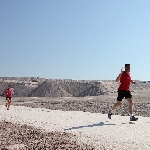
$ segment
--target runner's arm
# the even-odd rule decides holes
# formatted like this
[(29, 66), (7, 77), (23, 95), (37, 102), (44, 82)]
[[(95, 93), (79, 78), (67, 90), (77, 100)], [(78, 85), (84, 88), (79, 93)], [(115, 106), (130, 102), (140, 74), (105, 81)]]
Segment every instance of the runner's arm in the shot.
[(122, 67), (121, 72), (117, 78), (116, 77), (116, 82), (119, 82), (120, 80), (120, 78), (123, 72), (123, 68)]
[(117, 78), (116, 77), (116, 82), (119, 82), (120, 80), (120, 78), (122, 74), (121, 72)]
[(3, 93), (6, 94), (7, 92), (7, 88), (6, 91), (5, 89)]

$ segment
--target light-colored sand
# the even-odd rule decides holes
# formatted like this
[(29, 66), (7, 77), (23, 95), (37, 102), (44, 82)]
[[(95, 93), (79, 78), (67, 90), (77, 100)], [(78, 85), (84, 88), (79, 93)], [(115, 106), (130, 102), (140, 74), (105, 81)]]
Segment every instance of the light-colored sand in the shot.
[(93, 113), (78, 111), (70, 111), (52, 110), (40, 108), (33, 108), (21, 106), (11, 106), (9, 112), (4, 105), (0, 105), (0, 120), (4, 120), (13, 122), (17, 123), (31, 125), (40, 128), (42, 128), (48, 131), (55, 131), (70, 132), (77, 135), (81, 139), (86, 143), (93, 144), (99, 150), (100, 148), (104, 149), (113, 150), (126, 150), (130, 149), (141, 150), (150, 150), (150, 117), (139, 117), (139, 120), (136, 122), (130, 122), (128, 116), (122, 116), (116, 115), (112, 116), (112, 120), (107, 119), (107, 114)]

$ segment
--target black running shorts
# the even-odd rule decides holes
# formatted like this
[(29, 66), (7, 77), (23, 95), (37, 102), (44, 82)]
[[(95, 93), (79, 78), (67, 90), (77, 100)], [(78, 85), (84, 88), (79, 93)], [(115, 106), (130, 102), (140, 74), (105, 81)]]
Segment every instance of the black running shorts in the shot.
[(131, 91), (122, 90), (118, 90), (118, 95), (117, 99), (118, 101), (122, 101), (123, 98), (127, 99), (128, 98), (132, 98), (132, 96), (130, 92)]
[(6, 100), (11, 100), (13, 98), (11, 97), (6, 97)]

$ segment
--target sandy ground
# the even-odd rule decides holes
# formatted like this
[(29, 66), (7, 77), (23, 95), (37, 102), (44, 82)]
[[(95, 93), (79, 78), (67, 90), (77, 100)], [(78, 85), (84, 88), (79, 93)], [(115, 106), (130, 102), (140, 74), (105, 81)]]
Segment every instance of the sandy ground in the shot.
[[(70, 111), (54, 110), (43, 108), (34, 108), (22, 106), (11, 106), (9, 112), (4, 105), (4, 101), (1, 101), (0, 110), (0, 121), (6, 121), (23, 125), (25, 124), (29, 126), (33, 126), (36, 130), (36, 128), (43, 130), (47, 132), (52, 132), (56, 131), (62, 133), (70, 133), (77, 136), (78, 143), (84, 143), (88, 144), (93, 147), (97, 150), (121, 150), (119, 149), (126, 150), (130, 149), (141, 150), (150, 150), (150, 118), (148, 117), (138, 116), (138, 121), (134, 122), (129, 122), (129, 116), (113, 115), (111, 120), (108, 119), (106, 114), (90, 112), (86, 111), (85, 112), (81, 111)], [(30, 103), (27, 101), (34, 102), (41, 98), (35, 98), (23, 100), (20, 97), (15, 100), (20, 100), (20, 104), (23, 103)], [(82, 100), (90, 100), (94, 99), (89, 97), (87, 98), (83, 98)], [(144, 102), (148, 105), (150, 102)], [(62, 99), (56, 99), (58, 100), (62, 101)], [(65, 108), (68, 105), (64, 105)], [(65, 146), (65, 147), (67, 150), (67, 146)]]

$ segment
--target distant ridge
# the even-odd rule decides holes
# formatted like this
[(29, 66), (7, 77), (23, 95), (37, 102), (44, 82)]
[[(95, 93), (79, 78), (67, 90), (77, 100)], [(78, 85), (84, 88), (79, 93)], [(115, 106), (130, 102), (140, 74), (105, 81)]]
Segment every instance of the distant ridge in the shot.
[[(14, 89), (15, 93), (14, 96), (17, 97), (78, 97), (91, 96), (108, 95), (112, 95), (117, 93), (117, 90), (119, 83), (115, 82), (115, 80), (82, 80), (62, 79), (50, 79), (35, 77), (0, 77), (0, 93), (1, 93), (7, 88), (8, 84), (11, 84)], [(139, 91), (150, 89), (150, 82), (148, 81), (141, 81), (137, 80), (136, 82), (137, 84), (136, 85), (132, 85), (131, 88), (132, 92), (141, 92)]]

